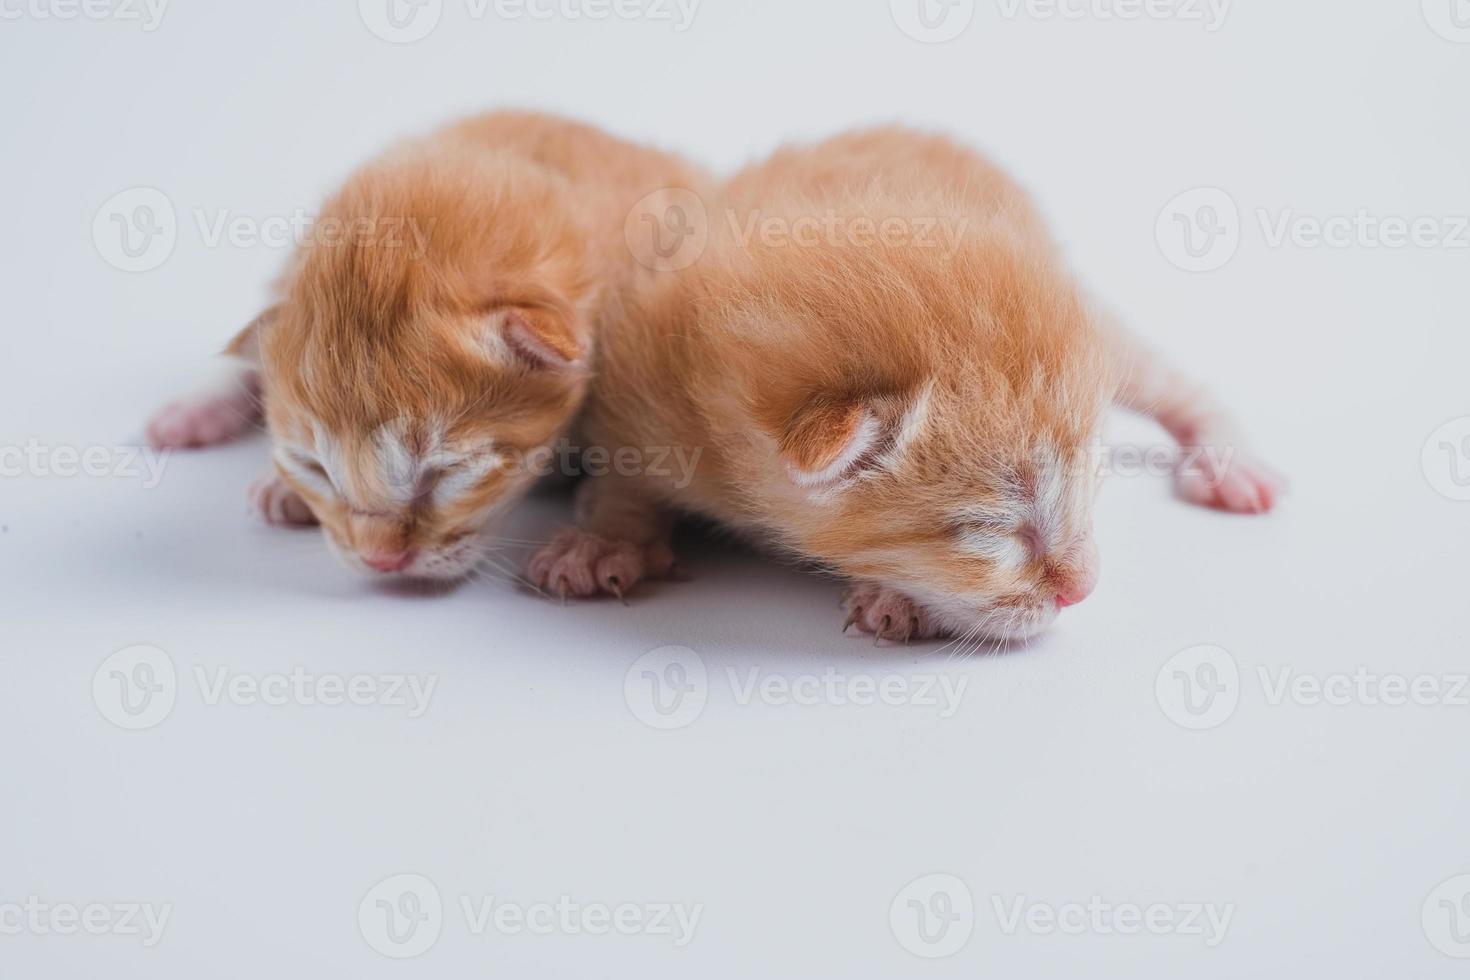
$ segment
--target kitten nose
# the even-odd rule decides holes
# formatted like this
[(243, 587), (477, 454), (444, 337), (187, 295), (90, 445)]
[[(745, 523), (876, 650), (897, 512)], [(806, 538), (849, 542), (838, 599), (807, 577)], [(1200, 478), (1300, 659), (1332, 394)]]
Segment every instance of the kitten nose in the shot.
[(387, 573), (392, 573), (401, 571), (409, 565), (416, 555), (411, 549), (397, 552), (370, 552), (361, 554), (362, 560), (370, 567), (380, 572)]
[(1073, 552), (1063, 571), (1052, 580), (1056, 589), (1055, 601), (1059, 610), (1074, 606), (1088, 598), (1094, 591), (1098, 582), (1100, 562), (1096, 546), (1089, 535)]
[(1096, 579), (1090, 576), (1076, 579), (1066, 584), (1056, 596), (1056, 602), (1058, 609), (1064, 609), (1077, 604), (1089, 597), (1094, 590)]

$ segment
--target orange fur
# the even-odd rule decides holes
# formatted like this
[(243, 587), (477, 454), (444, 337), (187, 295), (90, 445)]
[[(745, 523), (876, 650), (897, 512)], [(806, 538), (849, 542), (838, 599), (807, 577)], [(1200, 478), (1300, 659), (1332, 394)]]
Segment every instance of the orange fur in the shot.
[[(277, 445), (282, 477), (305, 501), (349, 563), (362, 558), (380, 568), (383, 555), (409, 573), (440, 577), (463, 574), (476, 558), (475, 541), (487, 520), (515, 500), (535, 477), (516, 462), (564, 434), (583, 401), (602, 323), (641, 273), (623, 240), (624, 221), (637, 200), (664, 187), (699, 185), (699, 172), (677, 158), (617, 140), (588, 127), (546, 116), (504, 112), (476, 118), (397, 148), (357, 173), (323, 208), (317, 224), (369, 230), (361, 241), (312, 241), (295, 256), (281, 286), (279, 302), (254, 338), (237, 339), (236, 349), (259, 343), (267, 422)], [(484, 463), (489, 455), (498, 461), (448, 500), (437, 500), (434, 486)], [(384, 471), (385, 459), (405, 450), (408, 472)], [(406, 478), (422, 484), (405, 494)]]
[[(613, 509), (606, 497), (637, 497), (651, 511), (674, 509), (705, 514), (854, 580), (877, 582), (923, 602), (912, 623), (893, 623), (898, 636), (932, 619), (934, 632), (986, 628), (1001, 635), (1026, 635), (1052, 619), (1058, 594), (1084, 588), (1094, 573), (1090, 534), (1094, 476), (1090, 446), (1115, 386), (1109, 358), (1084, 300), (1059, 260), (1024, 193), (979, 156), (943, 138), (890, 129), (845, 136), (811, 148), (787, 150), (737, 176), (723, 189), (707, 255), (695, 267), (652, 283), (630, 298), (625, 319), (607, 338), (585, 427), (590, 444), (701, 447), (705, 454), (687, 490), (652, 476), (592, 481), (584, 504), (589, 532), (608, 538), (650, 539), (660, 522), (629, 522), (626, 504)], [(948, 248), (924, 248), (914, 242), (742, 242), (739, 229), (826, 213), (920, 226), (935, 218), (963, 231)], [(860, 429), (875, 440), (831, 486), (802, 485), (801, 479), (839, 460)], [(1017, 560), (1001, 561), (964, 544), (994, 536)]]

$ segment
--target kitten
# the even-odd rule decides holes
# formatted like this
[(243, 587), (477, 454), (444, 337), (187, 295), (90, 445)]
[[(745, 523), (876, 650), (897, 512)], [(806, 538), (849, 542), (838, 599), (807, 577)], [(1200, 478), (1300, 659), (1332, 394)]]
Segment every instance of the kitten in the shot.
[[(944, 138), (887, 128), (841, 137), (811, 148), (785, 150), (728, 183), (702, 260), (631, 295), (622, 321), (607, 336), (585, 423), (588, 445), (701, 448), (701, 463), (687, 487), (654, 472), (593, 478), (580, 491), (581, 528), (565, 531), (531, 562), (532, 581), (562, 595), (627, 594), (640, 580), (668, 572), (671, 518), (680, 511), (701, 514), (850, 580), (847, 622), (883, 640), (949, 635), (1017, 640), (1038, 633), (1093, 590), (1099, 571), (1092, 530), (1099, 422), (1114, 399), (1158, 417), (1183, 445), (1236, 447), (1223, 415), (1087, 306), (1024, 192), (984, 159)], [(1261, 466), (1237, 453), (1226, 471), (1182, 476), (1180, 489), (1195, 503), (1254, 514), (1271, 508), (1278, 486)]]
[(538, 477), (530, 461), (566, 433), (585, 396), (599, 330), (621, 295), (645, 274), (623, 234), (646, 198), (702, 184), (700, 171), (676, 157), (623, 142), (586, 126), (541, 115), (501, 112), (472, 119), (399, 147), (361, 170), (326, 204), (277, 288), (277, 302), (230, 344), (228, 375), (220, 384), (162, 410), (148, 429), (156, 447), (210, 446), (249, 431), (264, 417), (273, 441), (274, 471), (250, 491), (261, 514), (275, 524), (323, 524), (329, 544), (348, 566), (367, 572), (441, 579), (463, 578), (483, 560), (482, 531)]

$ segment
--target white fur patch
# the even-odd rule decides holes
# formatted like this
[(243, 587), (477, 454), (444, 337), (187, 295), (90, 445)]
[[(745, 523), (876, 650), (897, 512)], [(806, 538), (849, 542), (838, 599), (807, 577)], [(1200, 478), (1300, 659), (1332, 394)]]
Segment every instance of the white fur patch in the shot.
[(491, 473), (503, 465), (503, 459), (499, 454), (487, 451), (464, 457), (457, 457), (452, 454), (440, 454), (435, 460), (440, 476), (434, 486), (431, 499), (434, 505), (441, 507), (453, 504), (468, 495)]
[(1019, 534), (1027, 519), (1024, 511), (1018, 507), (1015, 511), (987, 506), (973, 506), (959, 509), (952, 514), (951, 521), (960, 528), (956, 537), (956, 547), (963, 553), (1009, 567), (1021, 566), (1029, 559), (1029, 550)]
[(1054, 449), (1049, 448), (1038, 454), (1036, 480), (1036, 498), (1034, 504), (1032, 521), (1044, 550), (1049, 552), (1066, 546), (1077, 529), (1078, 519), (1084, 519), (1091, 504), (1095, 482), (1095, 475), (1084, 468), (1070, 467), (1066, 458)]
[(477, 332), (476, 339), (478, 351), (498, 365), (507, 366), (512, 363), (516, 355), (498, 322), (493, 319), (486, 322), (483, 328)]
[(404, 427), (390, 424), (379, 429), (375, 434), (373, 442), (375, 461), (375, 471), (382, 490), (389, 501), (402, 506), (407, 506), (416, 500), (421, 461), (405, 441)]
[(425, 444), (418, 452), (407, 440), (410, 424), (388, 424), (375, 433), (375, 460), (378, 477), (389, 500), (398, 506), (407, 507), (423, 499), (426, 492), (430, 494), (429, 500), (438, 507), (453, 504), (468, 494), (491, 472), (503, 464), (503, 458), (490, 443), (480, 446), (472, 453), (458, 451), (445, 444), (442, 424), (431, 425), (423, 436)]
[(1016, 535), (996, 534), (977, 529), (962, 532), (957, 539), (957, 549), (966, 554), (1006, 567), (1020, 567), (1030, 559), (1029, 548)]
[(287, 445), (276, 448), (275, 458), (277, 463), (299, 481), (305, 487), (325, 498), (333, 499), (345, 497), (348, 487), (348, 470), (343, 464), (338, 445), (320, 425), (313, 423), (313, 446)]
[(356, 470), (345, 466), (337, 443), (316, 425), (314, 447), (282, 445), (275, 451), (276, 462), (305, 488), (326, 498), (346, 498), (357, 505), (406, 509), (419, 501), (427, 490), (434, 506), (452, 505), (473, 491), (485, 477), (504, 464), (504, 457), (489, 443), (467, 453), (444, 446), (441, 426), (431, 426), (422, 453), (410, 445), (408, 437), (413, 424), (402, 420), (379, 427), (371, 441), (371, 458), (361, 473), (363, 485), (357, 486), (348, 479)]
[(1033, 524), (1045, 549), (1049, 549), (1055, 545), (1065, 525), (1066, 509), (1066, 489), (1064, 475), (1061, 471), (1054, 453), (1048, 453), (1039, 463), (1036, 479), (1036, 497), (1033, 514)]
[(1074, 540), (1078, 510), (1085, 511), (1087, 484), (1070, 478), (1059, 453), (1048, 449), (1038, 452), (1034, 460), (1034, 483), (1028, 488), (1015, 487), (997, 505), (976, 505), (959, 508), (952, 512), (951, 520), (958, 527), (957, 546), (967, 553), (992, 560), (1020, 564), (1033, 557), (1049, 554), (1066, 547)]
[(928, 425), (932, 395), (935, 383), (932, 379), (923, 389), (906, 412), (900, 424), (891, 452), (887, 454), (886, 460), (896, 462), (923, 433)]
[(315, 453), (298, 447), (277, 447), (274, 457), (276, 463), (302, 486), (319, 496), (330, 499), (338, 497), (338, 492), (331, 477), (318, 470), (316, 466), (326, 467), (318, 461)]

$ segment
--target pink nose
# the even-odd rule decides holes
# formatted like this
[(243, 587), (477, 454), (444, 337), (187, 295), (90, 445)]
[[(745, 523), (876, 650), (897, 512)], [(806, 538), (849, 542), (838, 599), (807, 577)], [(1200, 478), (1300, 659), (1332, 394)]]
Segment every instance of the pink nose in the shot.
[(415, 556), (414, 552), (409, 550), (392, 553), (365, 553), (361, 555), (363, 561), (370, 567), (380, 572), (387, 573), (400, 572), (410, 564)]
[(1056, 577), (1052, 580), (1057, 590), (1055, 598), (1057, 609), (1064, 609), (1081, 603), (1092, 594), (1098, 582), (1100, 565), (1097, 547), (1090, 535), (1072, 550), (1067, 561), (1062, 564)]
[(1055, 596), (1058, 609), (1064, 609), (1078, 604), (1090, 596), (1095, 587), (1095, 579), (1087, 578), (1070, 583)]

